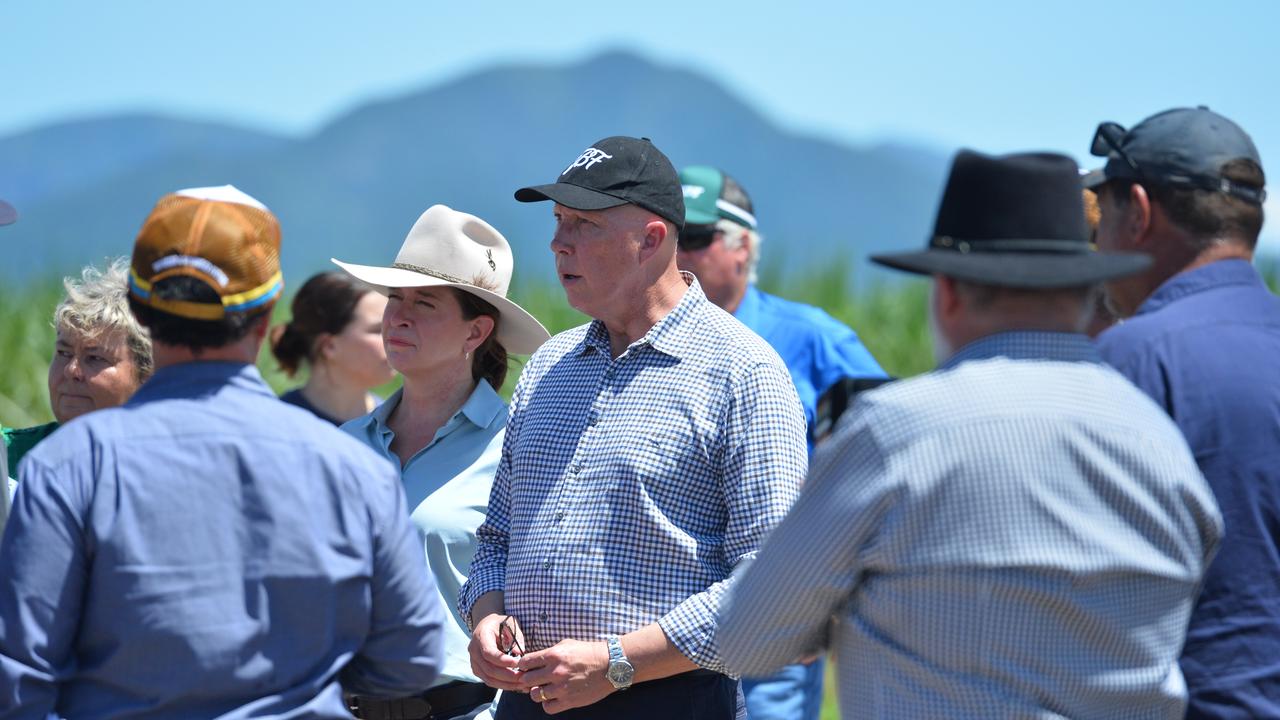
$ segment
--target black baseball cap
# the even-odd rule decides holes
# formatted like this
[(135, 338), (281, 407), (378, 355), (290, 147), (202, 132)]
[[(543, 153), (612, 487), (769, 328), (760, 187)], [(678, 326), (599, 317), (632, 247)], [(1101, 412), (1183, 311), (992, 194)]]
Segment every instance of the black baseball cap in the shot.
[(1125, 179), (1221, 192), (1253, 204), (1261, 205), (1267, 196), (1263, 188), (1233, 182), (1222, 176), (1221, 168), (1232, 160), (1249, 159), (1261, 167), (1261, 159), (1249, 135), (1231, 120), (1201, 106), (1196, 108), (1175, 108), (1151, 116), (1129, 130), (1115, 122), (1103, 122), (1096, 129), (1091, 148), (1092, 155), (1108, 158), (1106, 165), (1084, 176), (1083, 182), (1086, 188), (1095, 188), (1110, 180)]
[(18, 217), (16, 209), (11, 205), (3, 200), (0, 200), (0, 226), (7, 225), (14, 223)]
[(563, 206), (579, 210), (601, 210), (626, 204), (637, 205), (671, 222), (680, 230), (684, 226), (685, 208), (680, 180), (671, 162), (649, 139), (614, 136), (599, 140), (580, 154), (560, 175), (555, 183), (521, 188), (515, 192), (515, 199), (522, 202), (553, 201)]

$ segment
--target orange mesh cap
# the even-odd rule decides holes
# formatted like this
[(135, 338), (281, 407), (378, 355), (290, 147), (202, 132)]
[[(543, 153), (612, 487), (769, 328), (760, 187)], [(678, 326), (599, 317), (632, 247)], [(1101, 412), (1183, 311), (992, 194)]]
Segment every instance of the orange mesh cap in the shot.
[[(135, 242), (129, 280), (129, 295), (139, 303), (167, 313), (195, 320), (217, 320), (232, 312), (243, 312), (270, 307), (283, 292), (283, 280), (279, 265), (280, 233), (279, 223), (266, 207), (250, 196), (229, 185), (219, 187), (184, 190), (161, 198), (146, 220)], [(156, 283), (172, 277), (190, 277), (200, 280), (216, 292), (221, 302), (200, 302), (157, 297), (153, 290)]]

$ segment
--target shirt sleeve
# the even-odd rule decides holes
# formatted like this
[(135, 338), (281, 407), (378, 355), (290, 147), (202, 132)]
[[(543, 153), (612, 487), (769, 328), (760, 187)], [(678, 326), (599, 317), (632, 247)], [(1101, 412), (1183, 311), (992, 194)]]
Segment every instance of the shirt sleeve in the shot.
[(398, 474), (390, 464), (380, 461), (371, 473), (383, 475), (372, 482), (364, 482), (370, 502), (370, 519), (374, 540), (370, 631), (363, 645), (342, 673), (341, 682), (351, 692), (372, 696), (401, 697), (415, 693), (431, 685), (438, 675), (443, 661), (443, 626), (447, 618), (432, 577), (423, 561), (421, 541), (411, 522), (403, 489)]
[(50, 468), (30, 455), (20, 465), (21, 481), (0, 546), (0, 565), (5, 576), (0, 585), (0, 717), (20, 708), (25, 716), (42, 717), (53, 712), (58, 696), (58, 684), (70, 678), (75, 668), (74, 645), (89, 561), (86, 545), (84, 519), (88, 511), (87, 469), (69, 461)]
[(815, 390), (819, 396), (839, 380), (846, 377), (869, 378), (883, 378), (887, 375), (876, 360), (860, 340), (853, 330), (831, 318), (829, 330), (820, 333), (819, 348), (815, 358), (816, 379)]
[(520, 403), (524, 379), (523, 374), (512, 395), (501, 453), (489, 497), (485, 520), (476, 530), (476, 551), (472, 559), (467, 579), (458, 592), (458, 610), (469, 626), (473, 625), (470, 611), (475, 602), (488, 592), (504, 590), (510, 528), (511, 486), (511, 455), (518, 432)]
[(770, 536), (755, 560), (737, 573), (737, 580), (724, 604), (720, 646), (729, 671), (749, 676), (764, 676), (826, 646), (829, 623), (856, 588), (865, 567), (866, 551), (892, 506), (896, 491), (886, 472), (883, 449), (878, 446), (866, 415), (854, 414), (843, 429), (816, 452), (813, 469), (793, 509)]
[[(732, 390), (722, 420), (724, 444), (722, 485), (728, 518), (723, 547), (724, 561), (731, 570), (755, 555), (767, 534), (782, 520), (796, 498), (808, 466), (805, 421), (800, 402), (789, 375), (779, 364), (761, 363), (743, 375)], [(659, 626), (681, 653), (703, 668), (723, 672), (725, 668), (718, 644), (717, 627), (721, 601), (733, 584), (732, 576), (683, 601), (659, 620)]]

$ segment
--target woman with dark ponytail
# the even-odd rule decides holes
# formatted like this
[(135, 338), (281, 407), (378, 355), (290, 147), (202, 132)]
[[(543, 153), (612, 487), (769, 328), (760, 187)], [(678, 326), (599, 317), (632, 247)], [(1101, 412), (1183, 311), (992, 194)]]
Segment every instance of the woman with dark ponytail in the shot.
[(307, 381), (302, 387), (286, 392), (281, 398), (337, 425), (370, 412), (379, 402), (369, 391), (394, 379), (394, 372), (388, 363), (381, 335), (381, 321), (387, 298), (368, 285), (342, 272), (326, 272), (311, 276), (291, 301), (292, 320), (271, 330), (271, 349), (284, 372), (293, 378), (304, 365), (310, 370)]
[(498, 394), (508, 373), (508, 353), (530, 354), (550, 337), (540, 323), (506, 296), (513, 268), (510, 246), (500, 233), (482, 219), (437, 204), (422, 214), (407, 236), (392, 266), (382, 267), (333, 262), (389, 297), (382, 319), (382, 334), (390, 363), (404, 378), (403, 387), (371, 413), (342, 427), (400, 467), (411, 516), (424, 541), (424, 556), (454, 622), (445, 625), (446, 655), (440, 680), (413, 699), (354, 698), (352, 704), (357, 718), (402, 717), (404, 709), (430, 703), (432, 718), (487, 718), (494, 693), (473, 674), (467, 648), (471, 633), (456, 608), (457, 592), (467, 577), (476, 547), (476, 530), (485, 517), (491, 487), (501, 454), (508, 407)]

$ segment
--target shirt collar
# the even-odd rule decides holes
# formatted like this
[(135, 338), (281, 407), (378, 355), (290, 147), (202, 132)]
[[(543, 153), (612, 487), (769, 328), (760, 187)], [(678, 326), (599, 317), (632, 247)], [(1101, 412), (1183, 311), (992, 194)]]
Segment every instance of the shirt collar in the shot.
[[(481, 380), (460, 409), (445, 425), (453, 423), (460, 415), (480, 428), (488, 428), (506, 408), (504, 401), (486, 380)], [(352, 421), (354, 428), (362, 428), (371, 426), (376, 433), (384, 437), (394, 435), (388, 424), (389, 417), (401, 401), (403, 396), (403, 388), (399, 388), (368, 415)]]
[(939, 369), (951, 369), (966, 361), (1002, 357), (1014, 360), (1035, 360), (1100, 363), (1101, 359), (1093, 343), (1084, 334), (1046, 331), (1010, 331), (995, 334), (973, 341), (959, 350), (941, 365)]
[[(648, 345), (666, 354), (679, 358), (696, 348), (694, 333), (697, 322), (693, 321), (709, 303), (696, 278), (692, 273), (681, 271), (681, 276), (688, 287), (677, 306), (650, 328), (642, 338), (632, 343), (631, 347)], [(602, 321), (594, 319), (589, 326), (580, 347), (582, 352), (592, 349), (602, 353), (607, 357), (611, 357), (611, 348), (607, 329)]]
[(196, 361), (176, 364), (158, 369), (135, 393), (127, 404), (132, 405), (159, 399), (179, 397), (197, 397), (211, 395), (227, 385), (271, 397), (275, 397), (254, 365), (247, 363), (224, 361)]
[(1241, 259), (1228, 259), (1212, 262), (1206, 265), (1179, 273), (1170, 278), (1157, 288), (1155, 292), (1142, 303), (1137, 311), (1138, 315), (1154, 312), (1179, 299), (1196, 293), (1221, 287), (1235, 285), (1262, 285), (1262, 278), (1249, 261)]

